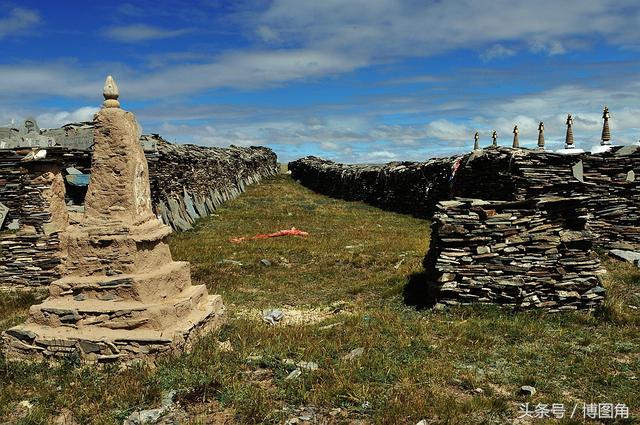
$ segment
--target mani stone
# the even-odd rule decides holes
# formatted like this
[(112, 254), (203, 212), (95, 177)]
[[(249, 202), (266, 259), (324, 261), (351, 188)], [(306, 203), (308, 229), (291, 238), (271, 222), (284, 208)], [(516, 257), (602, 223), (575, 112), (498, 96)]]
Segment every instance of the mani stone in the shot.
[[(221, 325), (224, 309), (220, 295), (208, 295), (205, 285), (192, 286), (189, 263), (173, 261), (166, 239), (171, 230), (152, 213), (148, 166), (139, 139), (139, 128), (134, 115), (119, 108), (117, 86), (110, 76), (105, 84), (105, 106), (95, 116), (94, 145), (91, 180), (86, 196), (84, 217), (76, 224), (66, 226), (59, 236), (64, 242), (66, 262), (62, 277), (51, 284), (48, 297), (42, 304), (31, 306), (27, 322), (10, 329), (2, 334), (3, 350), (8, 359), (57, 358), (75, 354), (84, 360), (100, 362), (152, 357), (158, 354), (188, 349), (195, 336)], [(64, 201), (64, 184), (49, 201)], [(114, 276), (113, 269), (121, 272)]]

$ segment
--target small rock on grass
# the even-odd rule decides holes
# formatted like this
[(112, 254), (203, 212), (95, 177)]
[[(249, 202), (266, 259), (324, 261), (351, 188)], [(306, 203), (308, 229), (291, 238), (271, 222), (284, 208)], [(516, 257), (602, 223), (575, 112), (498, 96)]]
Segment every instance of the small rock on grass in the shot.
[(297, 368), (288, 375), (285, 379), (286, 380), (292, 380), (298, 378), (302, 373), (302, 371), (298, 368)]
[(281, 310), (275, 309), (267, 311), (263, 315), (263, 321), (272, 325), (275, 325), (277, 321), (278, 322), (284, 317), (284, 313)]
[(224, 341), (218, 341), (218, 347), (221, 352), (231, 352), (233, 351), (233, 347), (230, 341), (228, 340)]
[(266, 259), (262, 259), (261, 261), (260, 259), (260, 263), (265, 266), (268, 267), (270, 267), (272, 265), (271, 261), (270, 261)]
[(534, 386), (524, 385), (520, 387), (519, 394), (529, 396), (533, 396), (537, 392)]
[(289, 359), (283, 359), (283, 363), (286, 365), (292, 366), (296, 366), (297, 368), (306, 370), (313, 371), (317, 370), (319, 367), (318, 363), (314, 362), (301, 361), (296, 363), (295, 360)]
[(359, 347), (354, 349), (350, 352), (342, 357), (344, 361), (345, 360), (350, 361), (354, 359), (363, 355), (364, 353), (364, 349), (363, 347)]

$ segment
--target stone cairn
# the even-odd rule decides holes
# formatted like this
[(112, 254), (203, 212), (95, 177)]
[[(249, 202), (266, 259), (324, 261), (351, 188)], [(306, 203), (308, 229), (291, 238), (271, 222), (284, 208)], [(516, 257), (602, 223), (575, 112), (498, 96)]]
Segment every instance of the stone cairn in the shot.
[(494, 148), (496, 148), (498, 147), (497, 140), (497, 132), (495, 129), (492, 133), (492, 145), (490, 145)]
[[(82, 359), (100, 362), (141, 358), (188, 348), (196, 335), (220, 325), (224, 308), (220, 295), (208, 295), (205, 285), (191, 286), (189, 262), (173, 262), (166, 239), (172, 230), (156, 218), (151, 209), (148, 167), (139, 139), (138, 126), (133, 114), (120, 109), (118, 87), (110, 76), (105, 82), (103, 108), (95, 116), (95, 142), (92, 163), (92, 176), (87, 195), (83, 220), (78, 225), (68, 226), (61, 235), (66, 251), (64, 276), (50, 285), (50, 296), (41, 304), (32, 306), (26, 323), (10, 329), (2, 334), (3, 350), (8, 358), (59, 358), (76, 354)], [(65, 197), (51, 197), (50, 203)]]
[(474, 151), (476, 151), (480, 150), (479, 139), (479, 133), (476, 131), (474, 135)]

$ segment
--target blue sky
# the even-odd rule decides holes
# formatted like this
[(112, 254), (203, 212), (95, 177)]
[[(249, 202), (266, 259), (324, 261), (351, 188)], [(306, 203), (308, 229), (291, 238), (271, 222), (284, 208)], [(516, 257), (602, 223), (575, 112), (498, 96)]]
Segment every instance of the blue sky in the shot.
[(265, 145), (274, 149), (283, 162), (310, 154), (346, 162), (384, 162), (394, 160), (417, 160), (467, 151), (472, 147), (474, 131), (479, 130), (482, 144), (489, 144), (491, 131), (497, 129), (500, 143), (511, 145), (513, 125), (519, 125), (521, 146), (535, 146), (537, 123), (543, 119), (549, 148), (560, 148), (564, 138), (566, 113), (573, 113), (576, 144), (586, 150), (599, 142), (603, 105), (609, 105), (614, 143), (627, 144), (640, 140), (640, 5), (637, 0), (555, 0), (523, 1), (491, 0), (337, 0), (145, 1), (126, 2), (32, 1), (0, 2), (0, 126), (35, 115), (42, 127), (55, 127), (71, 121), (89, 120), (100, 105), (104, 76), (112, 73), (119, 85), (123, 107), (135, 113), (145, 132), (158, 132), (170, 141), (216, 146), (239, 145)]

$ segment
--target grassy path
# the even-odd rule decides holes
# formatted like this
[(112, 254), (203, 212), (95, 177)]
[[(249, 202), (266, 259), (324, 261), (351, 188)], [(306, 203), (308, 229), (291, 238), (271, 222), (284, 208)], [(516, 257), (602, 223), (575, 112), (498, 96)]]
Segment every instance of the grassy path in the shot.
[[(72, 413), (79, 423), (119, 423), (134, 409), (158, 407), (163, 391), (176, 390), (180, 409), (172, 414), (178, 423), (282, 423), (294, 417), (313, 417), (313, 423), (388, 424), (414, 424), (424, 418), (429, 423), (513, 423), (520, 414), (518, 403), (565, 403), (568, 417), (576, 403), (625, 403), (636, 418), (640, 418), (640, 273), (629, 266), (606, 262), (611, 299), (600, 312), (547, 315), (537, 312), (514, 314), (493, 308), (462, 308), (443, 311), (417, 311), (404, 305), (402, 293), (408, 275), (419, 271), (428, 242), (429, 223), (357, 203), (349, 203), (316, 195), (282, 175), (250, 189), (239, 198), (221, 207), (217, 215), (199, 222), (194, 231), (175, 235), (170, 243), (175, 259), (191, 261), (194, 280), (223, 295), (230, 316), (227, 325), (201, 341), (191, 354), (163, 360), (156, 368), (138, 367), (124, 371), (68, 364), (57, 366), (0, 363), (0, 419), (22, 423), (49, 423), (64, 410)], [(0, 295), (0, 330), (24, 319), (34, 296)], [(308, 237), (290, 237), (231, 243), (230, 238), (287, 229), (293, 226), (310, 233)], [(263, 323), (261, 310), (277, 308), (285, 312), (283, 320), (274, 326)], [(534, 385), (539, 392), (528, 398), (516, 394), (521, 385)], [(33, 408), (19, 407), (26, 399)], [(301, 375), (287, 379), (296, 368)]]

